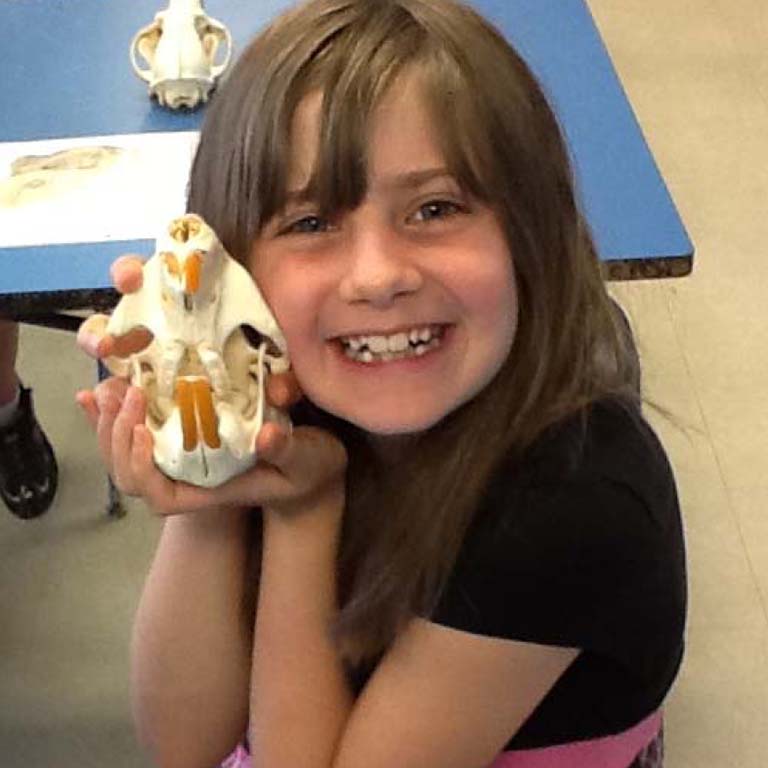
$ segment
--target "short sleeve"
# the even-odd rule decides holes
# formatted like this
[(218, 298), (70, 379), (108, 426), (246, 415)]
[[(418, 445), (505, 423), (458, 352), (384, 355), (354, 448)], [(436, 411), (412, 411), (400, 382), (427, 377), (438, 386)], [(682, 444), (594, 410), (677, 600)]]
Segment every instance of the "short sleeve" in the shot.
[(476, 634), (611, 653), (636, 641), (636, 629), (663, 609), (667, 567), (663, 525), (649, 510), (643, 499), (624, 483), (608, 478), (584, 478), (514, 491), (503, 487), (491, 494), (469, 532), (455, 568), (430, 620)]
[(593, 407), (586, 421), (571, 419), (552, 429), (516, 466), (510, 462), (495, 473), (464, 540), (454, 568), (429, 618), (435, 622), (471, 633), (540, 644), (578, 648), (583, 651), (507, 745), (508, 750), (530, 748), (619, 733), (657, 709), (674, 681), (683, 655), (687, 597), (685, 551), (682, 523), (673, 473), (659, 440), (638, 414), (630, 414), (608, 403)]

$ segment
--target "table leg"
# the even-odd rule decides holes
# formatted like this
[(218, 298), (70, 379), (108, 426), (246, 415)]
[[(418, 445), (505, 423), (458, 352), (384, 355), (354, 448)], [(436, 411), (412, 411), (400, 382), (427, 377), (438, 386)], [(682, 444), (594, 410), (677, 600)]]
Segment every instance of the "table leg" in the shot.
[[(120, 491), (115, 486), (110, 475), (107, 475), (108, 495), (107, 513), (110, 517), (118, 519), (124, 517), (126, 512)], [(110, 373), (100, 360), (97, 362), (98, 380), (102, 381), (109, 377)]]

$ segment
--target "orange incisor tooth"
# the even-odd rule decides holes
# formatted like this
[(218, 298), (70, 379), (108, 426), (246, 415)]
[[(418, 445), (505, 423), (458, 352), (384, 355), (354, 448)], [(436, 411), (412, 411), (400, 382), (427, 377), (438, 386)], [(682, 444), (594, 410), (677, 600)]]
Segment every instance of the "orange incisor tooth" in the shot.
[(198, 414), (203, 434), (203, 439), (208, 448), (217, 449), (221, 447), (221, 442), (218, 431), (218, 420), (214, 408), (211, 392), (210, 383), (204, 379), (200, 379), (193, 382)]
[(186, 289), (187, 293), (194, 294), (199, 290), (202, 259), (200, 251), (194, 251), (188, 255), (184, 266), (186, 281)]
[(198, 444), (197, 424), (195, 410), (195, 396), (192, 383), (183, 379), (178, 379), (176, 383), (175, 398), (177, 404), (179, 408), (183, 435), (184, 450), (187, 452), (194, 450)]

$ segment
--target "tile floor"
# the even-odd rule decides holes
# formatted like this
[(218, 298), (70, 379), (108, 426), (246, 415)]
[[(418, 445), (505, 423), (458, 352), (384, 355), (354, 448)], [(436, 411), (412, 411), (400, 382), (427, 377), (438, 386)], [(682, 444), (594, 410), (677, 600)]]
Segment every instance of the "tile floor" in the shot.
[[(765, 768), (768, 743), (768, 495), (768, 138), (768, 4), (760, 0), (588, 0), (647, 137), (697, 248), (695, 273), (684, 280), (613, 285), (612, 290), (631, 315), (640, 344), (648, 395), (675, 414), (677, 425), (649, 412), (669, 451), (677, 473), (688, 535), (691, 604), (686, 661), (667, 705), (667, 768)], [(109, 521), (103, 512), (104, 482), (91, 435), (72, 403), (75, 390), (93, 381), (93, 367), (76, 352), (70, 335), (27, 327), (19, 366), (27, 382), (35, 388), (39, 410), (62, 464), (60, 490), (53, 510), (40, 520), (24, 523), (0, 511), (0, 762), (4, 768), (144, 768), (147, 764), (134, 745), (127, 704), (127, 631), (159, 527), (137, 504), (121, 521)]]

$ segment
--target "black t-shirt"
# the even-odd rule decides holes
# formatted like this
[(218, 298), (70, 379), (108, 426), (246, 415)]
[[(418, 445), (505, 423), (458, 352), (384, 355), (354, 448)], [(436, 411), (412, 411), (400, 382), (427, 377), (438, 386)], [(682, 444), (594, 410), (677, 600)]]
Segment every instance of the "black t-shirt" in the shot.
[(578, 657), (507, 745), (506, 750), (548, 746), (614, 734), (633, 726), (659, 707), (675, 678), (682, 658), (686, 605), (686, 575), (684, 541), (675, 483), (664, 449), (638, 410), (633, 414), (613, 403), (593, 404), (584, 419), (576, 416), (546, 431), (518, 466), (505, 465), (494, 477), (461, 550), (457, 563), (431, 621), (462, 630), (489, 636), (583, 649)]

